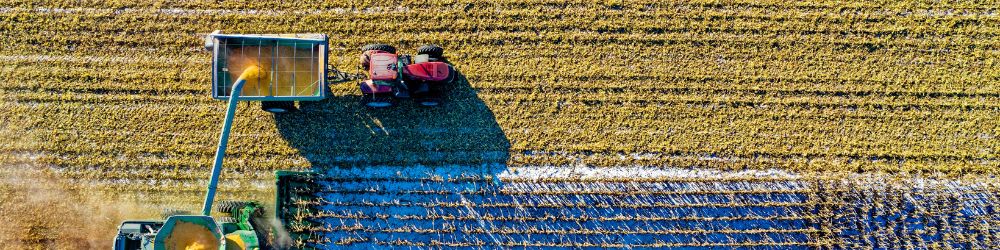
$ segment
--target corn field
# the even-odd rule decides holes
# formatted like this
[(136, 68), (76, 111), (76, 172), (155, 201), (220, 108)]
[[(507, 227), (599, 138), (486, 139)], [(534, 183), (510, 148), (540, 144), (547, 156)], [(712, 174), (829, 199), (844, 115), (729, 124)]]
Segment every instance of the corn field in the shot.
[(203, 51), (204, 36), (217, 29), (227, 33), (327, 33), (330, 66), (353, 74), (361, 45), (388, 43), (408, 53), (425, 44), (439, 44), (462, 78), (449, 89), (444, 106), (428, 109), (406, 104), (383, 110), (365, 109), (356, 82), (330, 84), (330, 99), (299, 103), (299, 112), (272, 116), (252, 101), (238, 106), (218, 198), (274, 201), (274, 170), (313, 171), (324, 174), (300, 192), (296, 213), (272, 212), (289, 218), (286, 228), (294, 245), (301, 248), (434, 248), (563, 247), (600, 249), (614, 247), (813, 249), (988, 249), (1000, 244), (999, 188), (996, 176), (1000, 170), (1000, 17), (993, 1), (606, 1), (588, 0), (272, 1), (132, 1), (0, 0), (0, 226), (0, 249), (109, 249), (118, 223), (123, 219), (154, 218), (162, 208), (197, 209), (203, 197), (226, 104), (211, 98), (211, 54)]

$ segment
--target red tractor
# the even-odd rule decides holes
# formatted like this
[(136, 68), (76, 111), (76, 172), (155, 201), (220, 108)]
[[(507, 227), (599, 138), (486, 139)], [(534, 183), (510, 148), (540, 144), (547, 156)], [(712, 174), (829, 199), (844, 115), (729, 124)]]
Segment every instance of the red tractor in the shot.
[(426, 45), (419, 48), (416, 56), (396, 54), (396, 47), (384, 44), (372, 44), (362, 47), (362, 53), (360, 57), (361, 65), (365, 71), (368, 79), (361, 82), (360, 87), (363, 96), (362, 103), (371, 108), (381, 108), (390, 107), (396, 104), (398, 99), (413, 98), (419, 105), (431, 107), (441, 105), (444, 87), (455, 80), (456, 73), (452, 66), (444, 61), (442, 56), (445, 49), (435, 45)]

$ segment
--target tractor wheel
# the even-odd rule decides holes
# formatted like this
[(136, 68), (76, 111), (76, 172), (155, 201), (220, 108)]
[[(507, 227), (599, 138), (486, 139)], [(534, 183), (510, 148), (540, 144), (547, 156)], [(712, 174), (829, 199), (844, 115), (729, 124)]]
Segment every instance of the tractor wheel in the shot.
[(221, 201), (215, 204), (215, 208), (217, 212), (223, 213), (227, 213), (231, 214), (236, 211), (236, 210), (245, 206), (249, 204), (249, 202), (243, 201), (236, 201), (228, 200), (226, 201)]
[(433, 60), (431, 61), (436, 61), (440, 60), (443, 56), (444, 50), (443, 48), (436, 45), (425, 45), (418, 48), (417, 53), (419, 55), (425, 54), (429, 56), (429, 58)]
[(421, 98), (416, 101), (422, 106), (427, 107), (435, 107), (440, 106), (442, 102), (440, 98)]
[(396, 101), (391, 94), (364, 94), (361, 101), (366, 107), (375, 109), (386, 108), (394, 106)]
[(453, 82), (459, 77), (457, 76), (458, 72), (454, 69), (454, 67), (450, 65), (448, 67), (448, 77), (440, 82), (440, 83), (444, 84), (448, 84)]
[(268, 112), (275, 114), (281, 114), (290, 112), (296, 110), (294, 101), (261, 101), (261, 109)]
[(161, 214), (162, 219), (166, 220), (168, 218), (172, 216), (179, 215), (191, 215), (192, 213), (188, 211), (176, 209), (168, 208), (162, 211)]
[(362, 53), (365, 52), (373, 50), (378, 50), (387, 52), (395, 54), (396, 52), (396, 48), (390, 45), (384, 44), (369, 44), (362, 47)]
[(441, 90), (441, 86), (434, 86), (436, 87), (431, 87), (425, 92), (420, 95), (420, 97), (416, 98), (416, 102), (420, 105), (426, 107), (436, 107), (441, 105), (443, 101), (442, 96)]

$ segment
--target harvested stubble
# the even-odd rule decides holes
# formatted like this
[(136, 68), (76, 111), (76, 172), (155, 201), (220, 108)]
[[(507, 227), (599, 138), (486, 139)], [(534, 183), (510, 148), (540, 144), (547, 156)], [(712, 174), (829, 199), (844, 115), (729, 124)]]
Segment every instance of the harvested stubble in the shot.
[[(331, 34), (330, 62), (340, 69), (356, 69), (357, 46), (384, 41), (409, 52), (426, 43), (440, 44), (465, 77), (445, 106), (437, 110), (397, 109), (374, 112), (361, 108), (354, 84), (331, 85), (333, 99), (303, 107), (304, 113), (275, 118), (251, 106), (240, 106), (220, 195), (225, 199), (269, 197), (273, 170), (375, 165), (407, 166), (386, 179), (372, 179), (367, 169), (342, 178), (368, 188), (438, 180), (409, 166), (473, 166), (457, 172), (476, 178), (529, 166), (600, 167), (613, 172), (632, 166), (665, 166), (728, 170), (788, 170), (804, 175), (897, 173), (938, 178), (983, 178), (998, 174), (1000, 95), (996, 3), (919, 1), (621, 1), (615, 2), (531, 0), (398, 2), (394, 1), (234, 1), (212, 2), (175, 1), (149, 6), (123, 1), (1, 0), (0, 26), (4, 39), (0, 52), (0, 176), (27, 181), (22, 169), (44, 169), (69, 194), (101, 194), (109, 207), (120, 201), (147, 201), (136, 208), (155, 211), (167, 206), (195, 209), (211, 159), (224, 103), (209, 98), (209, 55), (200, 51), (203, 35), (215, 29), (236, 33), (317, 32)], [(783, 242), (758, 238), (726, 244), (814, 245), (883, 246), (937, 246), (983, 242), (996, 236), (996, 217), (978, 216), (976, 225), (950, 222), (957, 212), (925, 213), (926, 208), (949, 208), (951, 197), (926, 196), (938, 204), (913, 206), (921, 221), (950, 221), (910, 232), (920, 235), (955, 232), (938, 238), (893, 235), (866, 224), (853, 225), (860, 230), (836, 232), (836, 218), (890, 212), (883, 209), (834, 209), (821, 213), (766, 216), (737, 213), (707, 218), (766, 218), (768, 224), (785, 220), (816, 221)], [(579, 178), (571, 171), (552, 176), (514, 175), (500, 182), (560, 184), (543, 192), (526, 187), (496, 189), (426, 190), (452, 200), (439, 203), (453, 208), (460, 197), (630, 197), (610, 188), (581, 192), (591, 185), (636, 185), (637, 197), (677, 197), (682, 189), (639, 184), (669, 185), (683, 177), (651, 177)], [(96, 242), (79, 248), (107, 248), (107, 235), (88, 241), (70, 233), (54, 234), (65, 227), (26, 218), (46, 214), (0, 203), (2, 221), (18, 220), (16, 234), (0, 236), (4, 246), (80, 246), (73, 242)], [(879, 195), (860, 192), (754, 191), (795, 198), (794, 204), (907, 203), (894, 191)], [(479, 241), (420, 242), (410, 238), (385, 238), (354, 235), (320, 241), (348, 244), (481, 245)], [(364, 215), (409, 218), (523, 218), (497, 214), (402, 214), (389, 209)], [(953, 190), (975, 201), (964, 207), (987, 208), (996, 203), (996, 188)], [(667, 221), (686, 218), (665, 212), (606, 217), (610, 220)], [(725, 197), (750, 195), (720, 188), (697, 191)], [(378, 191), (373, 197), (401, 194), (420, 197), (414, 190)], [(552, 243), (508, 240), (496, 244), (538, 246)], [(29, 200), (25, 192), (8, 192), (3, 200)], [(579, 221), (583, 218), (557, 214), (532, 216)], [(361, 191), (346, 187), (328, 191), (345, 196)], [(580, 241), (580, 246), (619, 244), (612, 241)], [(478, 170), (483, 163), (503, 165), (501, 170)], [(676, 246), (653, 240), (632, 243), (654, 246)], [(741, 181), (774, 182), (762, 177), (742, 177)], [(845, 190), (868, 190), (867, 182)], [(938, 186), (920, 191), (951, 190)], [(21, 188), (0, 186), (0, 190), (25, 190)], [(971, 231), (953, 225), (976, 226)], [(904, 178), (882, 182), (910, 182)], [(563, 228), (561, 232), (587, 232)]]

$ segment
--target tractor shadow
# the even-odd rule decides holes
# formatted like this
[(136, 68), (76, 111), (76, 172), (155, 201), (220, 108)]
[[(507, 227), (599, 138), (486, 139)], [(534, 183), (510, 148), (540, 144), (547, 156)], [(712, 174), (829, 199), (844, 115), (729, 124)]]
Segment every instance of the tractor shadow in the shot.
[[(394, 107), (383, 109), (370, 109), (361, 104), (357, 89), (347, 95), (335, 95), (322, 101), (299, 103), (299, 111), (275, 116), (278, 133), (311, 164), (311, 170), (326, 177), (316, 181), (323, 191), (315, 194), (328, 204), (316, 207), (326, 214), (351, 215), (429, 216), (437, 214), (454, 214), (458, 212), (418, 206), (439, 202), (474, 204), (486, 203), (485, 197), (462, 195), (470, 190), (496, 189), (502, 186), (497, 175), (507, 170), (510, 143), (504, 132), (497, 123), (493, 113), (478, 96), (464, 75), (459, 73), (458, 78), (445, 89), (444, 102), (441, 106), (430, 108), (420, 106), (412, 100), (403, 100)], [(399, 233), (359, 235), (356, 231), (336, 231), (326, 233), (292, 234), (292, 238), (303, 239), (308, 242), (329, 242), (310, 246), (322, 249), (339, 247), (328, 243), (347, 239), (364, 238), (375, 240), (425, 240), (422, 234)], [(433, 228), (440, 227), (439, 223), (424, 224), (406, 220), (383, 220), (378, 222), (362, 219), (354, 220), (332, 218), (315, 221), (331, 228), (366, 224), (376, 229), (412, 226)], [(382, 248), (379, 242), (369, 241), (351, 248)], [(342, 83), (356, 86), (356, 82)]]
[[(458, 78), (445, 89), (445, 102), (439, 107), (423, 107), (408, 99), (401, 100), (396, 106), (383, 109), (370, 109), (360, 103), (360, 97), (354, 93), (347, 95), (334, 95), (322, 101), (299, 103), (299, 111), (274, 116), (279, 133), (298, 153), (309, 161), (314, 171), (334, 171), (345, 168), (360, 168), (372, 166), (394, 166), (403, 171), (412, 166), (468, 165), (470, 169), (458, 169), (460, 173), (493, 174), (480, 170), (482, 165), (505, 165), (509, 155), (510, 142), (496, 121), (493, 113), (478, 96), (463, 74), (459, 72)], [(356, 85), (355, 81), (340, 84)]]
[[(353, 85), (355, 89), (347, 94), (337, 94), (318, 102), (300, 102), (299, 111), (275, 116), (276, 126), (280, 135), (304, 158), (309, 161), (312, 171), (328, 177), (317, 181), (323, 191), (315, 195), (328, 203), (318, 208), (324, 213), (346, 215), (354, 214), (404, 216), (427, 216), (462, 213), (418, 206), (439, 202), (469, 204), (488, 203), (481, 195), (462, 195), (470, 190), (498, 189), (502, 186), (497, 175), (507, 170), (510, 143), (488, 106), (481, 100), (464, 75), (458, 72), (458, 78), (444, 89), (444, 102), (441, 106), (429, 108), (420, 106), (412, 100), (403, 100), (393, 107), (384, 109), (370, 109), (360, 103), (356, 82), (341, 83)], [(292, 235), (291, 237), (314, 242), (333, 242), (361, 237), (376, 240), (425, 240), (421, 234), (380, 234), (362, 235), (349, 231), (335, 231), (319, 234)], [(440, 227), (439, 223), (413, 225), (413, 220), (385, 220), (378, 222), (361, 219), (351, 220), (330, 218), (318, 222), (333, 228), (363, 224), (377, 228), (395, 228), (408, 226), (427, 227)], [(380, 249), (380, 243), (371, 241), (351, 247)], [(316, 248), (338, 248), (326, 243), (319, 243)]]

